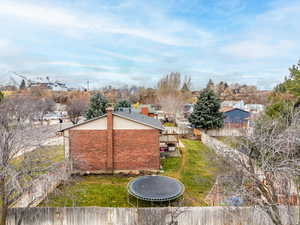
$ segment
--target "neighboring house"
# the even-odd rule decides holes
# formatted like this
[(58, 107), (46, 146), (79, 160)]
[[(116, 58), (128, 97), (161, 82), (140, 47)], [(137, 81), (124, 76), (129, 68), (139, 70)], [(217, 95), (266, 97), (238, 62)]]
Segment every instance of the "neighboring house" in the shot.
[(237, 108), (224, 107), (219, 110), (224, 113), (225, 118), (224, 119), (224, 125), (222, 128), (216, 129), (211, 129), (207, 131), (207, 134), (211, 136), (242, 136), (251, 131), (250, 127), (249, 127), (251, 115), (250, 112)]
[(243, 109), (244, 111), (245, 107), (245, 104), (243, 100), (239, 100), (241, 101), (225, 101), (221, 102), (221, 108), (225, 107), (236, 108)]
[(248, 126), (248, 121), (250, 117), (250, 112), (237, 108), (232, 108), (224, 107), (226, 108), (222, 108), (219, 110), (223, 112), (225, 117), (224, 122), (224, 128), (247, 128)]
[(142, 104), (138, 105), (135, 109), (135, 107), (132, 108), (132, 111), (138, 113), (142, 114), (146, 116), (157, 118), (158, 113), (156, 111), (154, 107), (150, 104)]
[(60, 81), (51, 81), (49, 77), (39, 77), (34, 80), (30, 80), (30, 79), (27, 80), (27, 84), (29, 88), (36, 88), (49, 89), (55, 91), (67, 91), (68, 89), (65, 83)]
[(161, 131), (164, 129), (159, 121), (153, 118), (142, 115), (131, 111), (125, 112), (113, 112), (112, 108), (108, 108), (105, 115), (62, 130), (65, 140), (65, 157), (71, 160), (74, 172), (109, 173), (117, 173), (122, 172), (127, 173), (131, 171), (159, 171), (160, 167), (160, 153), (159, 149), (160, 145), (159, 139)]
[(251, 112), (255, 113), (259, 113), (263, 111), (265, 107), (263, 106), (265, 105), (259, 104), (246, 104), (245, 106), (245, 110)]

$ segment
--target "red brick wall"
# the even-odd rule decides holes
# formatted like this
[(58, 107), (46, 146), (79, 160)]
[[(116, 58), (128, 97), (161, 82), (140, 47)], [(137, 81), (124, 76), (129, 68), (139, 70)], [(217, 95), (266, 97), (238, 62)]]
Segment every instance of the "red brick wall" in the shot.
[[(149, 130), (113, 130), (113, 166), (114, 170), (159, 170), (160, 165), (159, 144), (159, 131), (155, 129)], [(73, 161), (73, 168), (76, 170), (88, 171), (99, 170), (111, 170), (110, 163), (108, 159), (108, 150), (110, 150), (107, 141), (108, 141), (107, 130), (70, 130), (70, 154)]]
[(108, 108), (107, 111), (107, 151), (107, 169), (109, 170), (113, 170), (114, 153), (113, 144), (113, 117), (112, 112), (113, 108)]
[(114, 130), (114, 168), (117, 170), (145, 170), (150, 169), (155, 170), (159, 170), (160, 165), (159, 140), (159, 131), (155, 129), (149, 130)]
[(106, 169), (107, 165), (107, 130), (70, 130), (70, 155), (73, 162), (73, 168), (76, 170), (89, 171)]

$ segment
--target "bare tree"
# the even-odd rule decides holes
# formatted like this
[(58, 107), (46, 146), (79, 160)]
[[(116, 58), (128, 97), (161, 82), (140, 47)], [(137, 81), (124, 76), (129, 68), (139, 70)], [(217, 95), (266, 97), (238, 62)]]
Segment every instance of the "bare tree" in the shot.
[[(298, 189), (296, 181), (300, 175), (300, 116), (298, 112), (294, 112), (284, 118), (273, 120), (264, 119), (258, 122), (253, 133), (243, 138), (238, 147), (242, 153), (233, 155), (230, 151), (225, 154), (226, 160), (236, 169), (231, 171), (232, 173), (220, 179), (220, 185), (224, 190), (224, 195), (231, 196), (235, 196), (241, 198), (245, 204), (258, 206), (267, 214), (274, 224), (279, 225), (287, 224), (292, 225), (296, 224), (291, 207), (289, 206), (297, 204), (297, 197)], [(286, 210), (286, 216), (282, 215), (279, 205), (284, 205)]]
[(88, 105), (88, 103), (87, 99), (83, 98), (72, 98), (72, 99), (68, 101), (67, 106), (67, 112), (71, 121), (73, 124), (77, 124), (79, 122), (80, 116), (82, 116), (86, 110)]
[(175, 93), (171, 93), (164, 95), (159, 95), (158, 100), (159, 98), (159, 103), (161, 106), (162, 110), (168, 113), (173, 114), (180, 113), (182, 110), (185, 101), (182, 95), (178, 92), (173, 92)]
[(39, 98), (35, 99), (33, 103), (33, 107), (32, 107), (34, 110), (35, 118), (38, 119), (43, 125), (44, 118), (47, 113), (53, 112), (55, 107), (55, 103), (52, 99), (47, 97), (48, 98)]
[(159, 103), (164, 111), (168, 113), (172, 113), (175, 114), (179, 112), (181, 112), (183, 105), (187, 99), (185, 97), (187, 92), (190, 87), (191, 83), (191, 81), (187, 76), (185, 79), (183, 86), (184, 86), (184, 90), (182, 90), (181, 86), (182, 84), (181, 77), (180, 73), (171, 73), (159, 80), (157, 87), (157, 94)]
[(158, 83), (158, 88), (160, 92), (165, 92), (167, 93), (173, 90), (179, 90), (181, 87), (181, 77), (180, 73), (177, 72), (173, 73), (173, 72), (160, 79)]
[(26, 146), (27, 141), (24, 141), (29, 133), (32, 139), (38, 139), (39, 133), (32, 125), (30, 122), (31, 113), (24, 113), (21, 106), (16, 105), (20, 103), (15, 98), (10, 99), (5, 99), (0, 105), (0, 188), (1, 206), (0, 225), (5, 225), (7, 217), (8, 209), (20, 196), (22, 193), (30, 188), (32, 180), (39, 174), (47, 169), (48, 164), (47, 159), (42, 159), (45, 161), (41, 161), (39, 154), (20, 154)]

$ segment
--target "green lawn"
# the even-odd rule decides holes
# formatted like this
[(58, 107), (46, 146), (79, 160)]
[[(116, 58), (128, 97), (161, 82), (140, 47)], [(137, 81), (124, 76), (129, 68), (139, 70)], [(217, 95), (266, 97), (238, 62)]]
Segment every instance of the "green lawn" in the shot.
[(202, 205), (206, 205), (204, 201), (205, 196), (210, 190), (214, 183), (218, 171), (216, 163), (216, 156), (214, 152), (198, 141), (192, 140), (182, 140), (185, 146), (186, 162), (180, 175), (180, 179), (185, 185), (186, 189), (185, 198), (187, 201), (187, 205), (195, 206)]
[(127, 190), (126, 188), (127, 184), (131, 178), (119, 176), (111, 176), (105, 175), (101, 176), (93, 175), (87, 176), (75, 177), (67, 184), (59, 186), (56, 190), (47, 197), (40, 205), (41, 206), (61, 207), (64, 206), (68, 207), (75, 206), (91, 206), (114, 207), (129, 207), (127, 200)]
[(24, 154), (13, 159), (12, 163), (16, 165), (16, 166), (20, 165), (20, 167), (22, 163), (25, 158), (29, 159), (35, 164), (33, 165), (39, 166), (41, 170), (45, 168), (45, 169), (52, 165), (53, 164), (60, 162), (64, 160), (64, 149), (63, 145), (57, 145), (53, 146), (44, 146), (36, 149), (30, 152)]
[(216, 158), (215, 153), (200, 142), (196, 140), (180, 139), (186, 147), (182, 149), (182, 158), (168, 158), (163, 160), (162, 164), (165, 170), (165, 175), (173, 177), (179, 179), (185, 186), (186, 191), (184, 197), (185, 201), (185, 205), (190, 206), (201, 206), (205, 205), (204, 198), (211, 188), (215, 180), (215, 178), (218, 172), (218, 167), (216, 163)]
[(171, 157), (169, 158), (161, 159), (161, 164), (163, 168), (163, 170), (169, 173), (170, 175), (173, 172), (175, 175), (178, 169), (179, 168), (180, 168), (182, 162), (182, 158), (180, 157)]
[(64, 158), (64, 149), (63, 145), (56, 145), (54, 146), (43, 146), (32, 151), (19, 156), (14, 159), (15, 163), (19, 163), (24, 157), (37, 158), (37, 156), (39, 157), (43, 157), (49, 160), (50, 163), (54, 163), (62, 161)]
[[(76, 177), (67, 184), (59, 186), (54, 192), (50, 194), (44, 202), (40, 206), (56, 207), (69, 206), (91, 206), (114, 207), (129, 207), (127, 200), (127, 183), (135, 177), (96, 175), (86, 176)], [(187, 206), (201, 206), (206, 205), (203, 199), (213, 185), (217, 171), (213, 160), (215, 157), (214, 153), (199, 141), (193, 140), (182, 139), (182, 141), (186, 147), (182, 149), (182, 158), (168, 158), (161, 161), (164, 171), (163, 175), (173, 177), (178, 179), (185, 185), (186, 191), (184, 195), (184, 204)]]

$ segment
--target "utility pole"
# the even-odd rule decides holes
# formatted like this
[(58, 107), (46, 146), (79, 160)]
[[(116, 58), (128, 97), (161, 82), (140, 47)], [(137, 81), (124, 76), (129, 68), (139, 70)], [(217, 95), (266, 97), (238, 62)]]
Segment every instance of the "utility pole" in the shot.
[(89, 80), (87, 80), (87, 91), (89, 91)]

